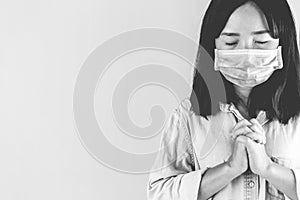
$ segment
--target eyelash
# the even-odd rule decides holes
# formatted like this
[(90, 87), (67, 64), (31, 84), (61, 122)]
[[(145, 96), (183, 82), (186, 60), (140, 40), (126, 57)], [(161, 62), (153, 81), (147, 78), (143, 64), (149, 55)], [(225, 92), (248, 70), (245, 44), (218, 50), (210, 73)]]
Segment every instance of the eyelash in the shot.
[(234, 43), (226, 43), (226, 45), (231, 46), (233, 46), (237, 44), (237, 42), (232, 42)]
[(262, 41), (264, 42), (256, 41), (256, 43), (261, 44), (265, 44), (269, 41)]
[[(239, 42), (234, 42), (232, 43), (226, 43), (226, 45), (231, 46), (233, 46), (237, 44)], [(263, 42), (259, 41), (256, 41), (257, 44), (265, 44), (269, 41), (261, 41)]]

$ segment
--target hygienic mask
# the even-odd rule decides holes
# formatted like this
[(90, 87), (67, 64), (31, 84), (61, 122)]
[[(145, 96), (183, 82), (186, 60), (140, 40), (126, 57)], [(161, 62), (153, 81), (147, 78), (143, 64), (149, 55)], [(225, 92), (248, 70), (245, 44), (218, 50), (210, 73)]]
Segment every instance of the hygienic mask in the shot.
[(215, 49), (215, 54), (214, 71), (220, 71), (227, 80), (238, 86), (243, 87), (253, 87), (262, 83), (269, 79), (269, 78), (275, 70), (283, 68), (283, 64), (281, 46), (277, 47), (279, 48), (273, 50), (253, 49), (222, 50)]

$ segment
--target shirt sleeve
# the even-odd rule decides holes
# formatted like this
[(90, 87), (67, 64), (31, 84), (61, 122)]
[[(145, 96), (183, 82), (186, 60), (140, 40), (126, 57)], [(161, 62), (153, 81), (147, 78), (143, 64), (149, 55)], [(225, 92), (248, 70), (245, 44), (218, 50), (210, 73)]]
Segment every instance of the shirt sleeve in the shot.
[(300, 199), (300, 168), (291, 168), (291, 169), (294, 174), (296, 182), (296, 191), (298, 199)]
[[(290, 138), (290, 140), (296, 141), (292, 146), (294, 147), (290, 149), (291, 156), (290, 154), (291, 159), (289, 159), (288, 164), (284, 164), (284, 162), (278, 163), (291, 169), (293, 173), (295, 178), (296, 190), (297, 196), (299, 200), (300, 198), (300, 159), (299, 153), (300, 147), (299, 143), (300, 139), (300, 115), (299, 115), (294, 119), (290, 119), (289, 123), (285, 126), (285, 135)], [(291, 199), (286, 195), (284, 194), (285, 199)]]
[[(294, 147), (292, 151), (293, 155), (292, 157), (293, 157), (292, 167), (290, 167), (294, 175), (296, 183), (296, 191), (298, 199), (300, 199), (300, 169), (299, 150), (299, 143), (296, 143), (296, 145), (294, 145)], [(293, 140), (296, 141), (300, 141), (300, 115), (298, 115), (295, 119), (295, 120), (290, 123), (289, 130), (290, 134), (293, 134)]]
[(182, 110), (176, 109), (169, 118), (163, 130), (159, 150), (155, 162), (149, 175), (149, 180), (147, 188), (147, 192), (148, 200), (197, 200), (200, 183), (203, 172), (202, 170), (195, 170), (195, 164), (190, 134), (188, 134), (186, 121), (183, 116)]

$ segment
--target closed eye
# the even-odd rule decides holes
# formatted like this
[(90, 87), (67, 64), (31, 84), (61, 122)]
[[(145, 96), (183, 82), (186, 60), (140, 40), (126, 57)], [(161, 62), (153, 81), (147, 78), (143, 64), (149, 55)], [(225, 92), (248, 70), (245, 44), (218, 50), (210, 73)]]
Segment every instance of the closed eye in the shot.
[(226, 43), (226, 45), (231, 46), (233, 46), (237, 44), (237, 42), (232, 42), (234, 43)]
[(265, 44), (269, 41), (256, 41), (256, 43), (261, 44)]

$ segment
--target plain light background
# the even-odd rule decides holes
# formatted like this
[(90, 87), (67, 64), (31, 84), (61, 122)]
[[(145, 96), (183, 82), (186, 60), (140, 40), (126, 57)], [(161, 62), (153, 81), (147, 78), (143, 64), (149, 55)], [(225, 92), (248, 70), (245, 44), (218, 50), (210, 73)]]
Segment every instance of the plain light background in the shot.
[[(72, 106), (72, 98), (75, 81), (82, 64), (88, 56), (95, 48), (108, 39), (120, 33), (134, 29), (148, 27), (154, 27), (176, 31), (198, 41), (201, 18), (207, 5), (208, 0), (193, 0), (189, 1), (167, 0), (161, 1), (157, 0), (147, 1), (133, 0), (129, 1), (113, 0), (50, 0), (13, 0), (11, 1), (0, 1), (0, 95), (0, 199), (36, 200), (43, 199), (80, 200), (84, 199), (93, 200), (118, 200), (122, 199), (139, 200), (146, 199), (146, 186), (148, 175), (134, 175), (117, 172), (105, 167), (91, 157), (81, 144), (74, 125)], [(190, 68), (183, 68), (174, 64), (174, 68), (189, 81)], [(296, 0), (290, 0), (291, 6), (294, 11), (300, 11), (300, 2)], [(126, 148), (133, 147), (125, 142), (115, 140), (116, 145)], [(166, 102), (171, 102), (171, 107), (178, 103), (170, 97)], [(129, 151), (138, 151), (141, 147), (137, 145), (136, 149), (129, 149)], [(159, 147), (157, 142), (154, 148)]]

